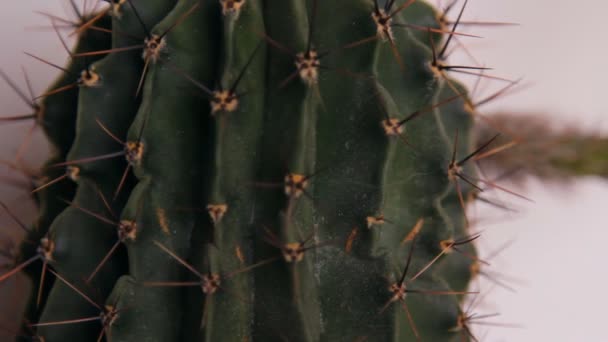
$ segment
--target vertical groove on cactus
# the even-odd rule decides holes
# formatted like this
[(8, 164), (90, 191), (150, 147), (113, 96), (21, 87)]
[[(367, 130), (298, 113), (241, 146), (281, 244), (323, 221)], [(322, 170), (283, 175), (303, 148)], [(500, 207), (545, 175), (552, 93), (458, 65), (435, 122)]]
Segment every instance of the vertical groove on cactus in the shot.
[[(191, 248), (202, 249), (203, 270), (208, 278), (217, 277), (221, 286), (215, 290), (212, 286), (205, 294), (204, 315), (198, 323), (205, 327), (203, 340), (209, 341), (226, 340), (240, 341), (251, 335), (251, 323), (253, 319), (253, 275), (249, 270), (257, 266), (253, 264), (250, 237), (252, 228), (251, 217), (255, 208), (255, 188), (248, 184), (255, 179), (258, 163), (255, 155), (261, 156), (258, 150), (262, 133), (264, 113), (265, 48), (255, 30), (264, 26), (261, 1), (248, 1), (244, 7), (222, 13), (222, 32), (220, 62), (222, 72), (210, 98), (211, 116), (214, 140), (211, 144), (213, 160), (210, 164), (212, 172), (208, 186), (207, 202), (202, 207), (207, 210), (210, 223), (208, 241), (195, 241)], [(234, 333), (229, 337), (224, 333), (229, 329)]]
[[(72, 200), (75, 190), (74, 182), (78, 176), (78, 169), (70, 168), (66, 169), (53, 167), (57, 163), (64, 162), (74, 140), (76, 119), (78, 108), (78, 88), (74, 87), (43, 98), (38, 107), (33, 106), (36, 111), (34, 119), (34, 125), (41, 125), (52, 149), (51, 156), (41, 168), (42, 172), (41, 184), (34, 182), (37, 186), (34, 190), (39, 209), (39, 215), (30, 233), (24, 238), (28, 241), (37, 242), (46, 235), (52, 222), (66, 207), (65, 203), (56, 199), (60, 198)], [(37, 289), (42, 285), (42, 302), (38, 303), (38, 295), (31, 297), (27, 307), (26, 317), (31, 321), (38, 321), (40, 312), (39, 308), (44, 306), (53, 279), (48, 279), (46, 284), (39, 283), (42, 270), (41, 263), (34, 263), (24, 269), (32, 281), (33, 288)], [(106, 49), (111, 45), (111, 37), (107, 32), (91, 31), (86, 31), (78, 35), (76, 44), (71, 53), (74, 54)], [(46, 93), (80, 82), (78, 77), (86, 66), (83, 60), (72, 59), (66, 67), (64, 72), (51, 84)], [(37, 244), (21, 244), (20, 257), (24, 261), (36, 255)], [(111, 29), (111, 18), (104, 16), (98, 21), (97, 26), (104, 29)], [(92, 62), (100, 58), (93, 57), (88, 61)], [(83, 16), (83, 22), (88, 17)]]
[[(263, 167), (260, 177), (263, 182), (273, 182), (279, 186), (272, 189), (261, 189), (265, 194), (257, 202), (262, 212), (258, 220), (264, 227), (256, 229), (258, 238), (256, 249), (261, 258), (268, 258), (281, 254), (281, 261), (256, 270), (255, 287), (256, 291), (254, 340), (285, 338), (306, 341), (318, 340), (320, 332), (319, 309), (313, 272), (313, 252), (303, 250), (305, 242), (308, 247), (314, 242), (308, 238), (313, 232), (312, 219), (312, 202), (309, 198), (317, 178), (310, 178), (316, 171), (315, 154), (315, 130), (318, 102), (316, 95), (317, 86), (312, 78), (308, 81), (301, 75), (320, 71), (313, 65), (316, 46), (309, 39), (309, 27), (316, 24), (306, 2), (298, 1), (268, 1), (265, 10), (265, 18), (275, 18), (266, 22), (267, 40), (276, 42), (269, 45), (266, 111), (265, 135), (262, 149)], [(300, 61), (310, 64), (299, 69), (297, 65)]]

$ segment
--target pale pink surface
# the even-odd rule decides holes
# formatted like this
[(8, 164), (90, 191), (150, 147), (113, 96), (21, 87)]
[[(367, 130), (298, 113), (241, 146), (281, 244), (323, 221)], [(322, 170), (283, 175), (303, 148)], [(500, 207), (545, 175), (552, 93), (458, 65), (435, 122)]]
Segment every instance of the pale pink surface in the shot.
[[(480, 331), (488, 331), (484, 341), (608, 341), (605, 326), (605, 309), (608, 305), (608, 296), (605, 291), (608, 281), (605, 263), (604, 245), (608, 236), (606, 206), (608, 202), (608, 188), (606, 181), (590, 178), (563, 188), (554, 188), (536, 181), (530, 182), (526, 192), (536, 203), (516, 202), (523, 212), (512, 215), (512, 219), (486, 227), (481, 244), (482, 256), (509, 239), (515, 239), (514, 244), (493, 261), (492, 266), (508, 275), (522, 279), (524, 283), (517, 287), (516, 295), (497, 287), (486, 301), (489, 312), (501, 312), (501, 317), (487, 320), (525, 325), (523, 329), (483, 327)], [(607, 4), (599, 0), (565, 1), (540, 0), (528, 1), (471, 0), (465, 16), (469, 19), (516, 22), (522, 26), (505, 28), (477, 29), (469, 30), (486, 38), (482, 40), (467, 39), (466, 44), (478, 60), (495, 69), (488, 73), (515, 78), (521, 77), (532, 85), (521, 92), (494, 102), (483, 107), (484, 112), (506, 110), (542, 112), (564, 124), (571, 124), (608, 135), (608, 106), (606, 91), (608, 72), (603, 67), (607, 50), (604, 26)], [(490, 208), (479, 206), (473, 213), (496, 217), (505, 215)], [(463, 54), (454, 55), (456, 63), (471, 63)], [(501, 200), (509, 199), (509, 195), (500, 195)], [(487, 289), (491, 284), (485, 281), (482, 286)]]

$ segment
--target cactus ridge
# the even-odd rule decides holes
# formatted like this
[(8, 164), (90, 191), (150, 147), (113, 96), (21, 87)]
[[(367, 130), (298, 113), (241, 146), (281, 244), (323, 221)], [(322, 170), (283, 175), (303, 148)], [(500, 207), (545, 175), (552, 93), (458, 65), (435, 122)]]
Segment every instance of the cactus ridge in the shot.
[[(115, 0), (82, 26), (81, 38), (101, 45), (74, 50), (72, 65), (84, 60), (92, 62), (81, 80), (65, 79), (50, 88), (44, 102), (60, 96), (66, 111), (78, 116), (45, 123), (50, 138), (63, 153), (48, 163), (48, 170), (66, 172), (78, 185), (74, 196), (58, 191), (63, 211), (54, 218), (39, 250), (22, 254), (42, 260), (45, 269), (30, 275), (35, 279), (45, 272), (57, 277), (49, 293), (44, 293), (42, 314), (30, 324), (45, 341), (252, 341), (338, 341), (475, 340), (468, 325), (473, 314), (462, 306), (470, 284), (486, 261), (479, 259), (473, 243), (480, 235), (470, 229), (465, 209), (480, 187), (473, 161), (489, 151), (493, 139), (476, 149), (471, 134), (476, 103), (453, 75), (460, 72), (479, 76), (483, 68), (447, 64), (446, 58), (457, 36), (468, 36), (457, 31), (466, 0), (454, 23), (424, 1), (312, 0)], [(111, 47), (85, 36), (100, 26), (111, 30)], [(65, 85), (79, 85), (68, 92), (53, 92)], [(51, 184), (40, 192), (57, 189)], [(112, 24), (100, 25), (109, 16)]]
[[(22, 244), (15, 263), (19, 265), (41, 255), (37, 250), (39, 241), (47, 236), (48, 230), (52, 222), (65, 208), (66, 204), (56, 198), (72, 199), (75, 191), (74, 183), (63, 179), (77, 180), (78, 170), (73, 168), (63, 169), (52, 166), (64, 161), (75, 137), (78, 95), (78, 84), (83, 66), (88, 62), (92, 63), (99, 58), (92, 57), (87, 60), (72, 59), (64, 69), (51, 64), (51, 66), (61, 69), (62, 73), (49, 87), (44, 96), (32, 97), (30, 105), (35, 114), (21, 116), (19, 120), (34, 120), (32, 128), (41, 127), (49, 142), (52, 150), (50, 159), (42, 166), (40, 174), (25, 174), (28, 178), (32, 177), (32, 189), (36, 194), (35, 199), (39, 207), (39, 215), (33, 227), (26, 234), (25, 240), (30, 242)], [(100, 30), (83, 32), (78, 35), (77, 42), (70, 54), (106, 49), (111, 43), (111, 36), (102, 30), (111, 30), (111, 21), (108, 16), (98, 17), (97, 26)], [(32, 296), (26, 314), (29, 321), (37, 321), (41, 312), (37, 309), (44, 305), (44, 301), (52, 284), (52, 278), (44, 284), (40, 284), (40, 276), (46, 263), (31, 263), (23, 269), (33, 282), (33, 288), (40, 289), (40, 294)], [(78, 19), (74, 22), (53, 16), (53, 29), (58, 30), (58, 22), (69, 23), (69, 27), (76, 27), (90, 18), (94, 14), (77, 12)], [(20, 146), (16, 159), (17, 164), (25, 147), (29, 144), (30, 134), (28, 134)], [(45, 63), (50, 63), (34, 55), (29, 55)], [(0, 122), (7, 120), (14, 122), (13, 118), (0, 118)], [(26, 80), (31, 93), (31, 85), (26, 73)], [(11, 80), (7, 79), (11, 87), (17, 88)], [(35, 302), (42, 299), (41, 303)]]
[[(55, 219), (48, 232), (55, 244), (51, 265), (54, 270), (83, 291), (94, 291), (102, 298), (107, 298), (118, 277), (126, 271), (126, 259), (124, 252), (115, 254), (90, 282), (83, 281), (97, 266), (114, 244), (115, 234), (109, 225), (79, 208), (103, 214), (106, 208), (99, 194), (112, 194), (123, 173), (125, 161), (119, 158), (103, 159), (97, 157), (117, 154), (117, 143), (105, 132), (104, 128), (116, 136), (125, 136), (139, 102), (134, 96), (142, 66), (140, 54), (137, 50), (109, 55), (89, 67), (98, 75), (98, 83), (90, 87), (79, 87), (77, 135), (65, 162), (58, 166), (70, 165), (79, 168), (78, 187), (71, 205)], [(40, 319), (41, 323), (66, 320), (97, 315), (97, 309), (74, 294), (73, 290), (63, 282), (55, 283)], [(126, 8), (121, 9), (120, 20), (113, 18), (113, 30), (112, 49), (131, 45), (131, 39), (117, 32), (125, 32), (137, 35), (141, 30), (139, 19), (153, 23), (164, 16), (171, 5), (166, 4), (155, 10), (150, 9), (137, 16)], [(96, 326), (82, 325), (45, 325), (38, 328), (39, 333), (47, 339), (96, 339), (98, 332)], [(122, 210), (126, 199), (124, 195), (111, 202), (110, 207), (114, 213)]]

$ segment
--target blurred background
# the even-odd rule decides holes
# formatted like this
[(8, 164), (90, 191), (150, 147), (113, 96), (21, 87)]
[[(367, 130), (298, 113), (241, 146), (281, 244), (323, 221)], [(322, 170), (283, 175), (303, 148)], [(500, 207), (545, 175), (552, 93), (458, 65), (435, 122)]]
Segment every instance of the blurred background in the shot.
[[(501, 315), (485, 321), (522, 326), (517, 328), (479, 325), (475, 328), (482, 341), (607, 341), (604, 325), (604, 313), (608, 303), (608, 276), (602, 262), (606, 260), (603, 246), (608, 237), (605, 208), (608, 203), (608, 184), (603, 179), (588, 177), (569, 182), (559, 181), (547, 182), (531, 178), (515, 189), (533, 199), (533, 204), (498, 192), (495, 196), (518, 210), (511, 214), (481, 203), (472, 208), (469, 217), (479, 218), (483, 234), (480, 240), (480, 256), (489, 258), (495, 278), (513, 287), (513, 292), (482, 277), (480, 285), (483, 290), (492, 290), (478, 307), (486, 312), (497, 312)], [(462, 20), (512, 22), (520, 25), (503, 27), (464, 26), (458, 31), (474, 33), (484, 39), (464, 38), (460, 40), (479, 63), (494, 69), (487, 74), (516, 79), (523, 77), (523, 90), (497, 99), (480, 108), (481, 113), (508, 112), (514, 115), (534, 113), (561, 127), (575, 127), (592, 134), (608, 135), (606, 82), (608, 75), (603, 63), (608, 52), (603, 26), (608, 5), (600, 0), (559, 1), (551, 0), (469, 0)], [(59, 71), (22, 54), (27, 51), (62, 66), (67, 56), (54, 31), (37, 27), (49, 23), (34, 10), (63, 15), (70, 13), (65, 0), (20, 0), (5, 8), (0, 23), (0, 68), (23, 88), (25, 84), (20, 67), (24, 67), (31, 78), (34, 94), (41, 94)], [(34, 206), (23, 191), (23, 179), (7, 167), (0, 164), (0, 197), (21, 217), (32, 217)], [(12, 159), (31, 127), (31, 122), (0, 125), (0, 159)], [(29, 108), (4, 82), (0, 82), (0, 116), (28, 114)], [(33, 168), (44, 160), (47, 150), (40, 132), (34, 129), (30, 146), (23, 155), (24, 165)], [(7, 234), (16, 239), (21, 234), (15, 224), (4, 213), (0, 215), (1, 239)], [(455, 64), (473, 64), (472, 58), (462, 49), (458, 49), (449, 60)], [(483, 81), (479, 86), (479, 96), (492, 93), (505, 84)], [(6, 287), (14, 285), (13, 281), (0, 284), (0, 302), (3, 307), (12, 294)], [(1, 312), (0, 321), (6, 322), (19, 316), (14, 312)], [(477, 78), (462, 75), (461, 79), (473, 87)], [(460, 1), (450, 14), (454, 19), (464, 1)]]

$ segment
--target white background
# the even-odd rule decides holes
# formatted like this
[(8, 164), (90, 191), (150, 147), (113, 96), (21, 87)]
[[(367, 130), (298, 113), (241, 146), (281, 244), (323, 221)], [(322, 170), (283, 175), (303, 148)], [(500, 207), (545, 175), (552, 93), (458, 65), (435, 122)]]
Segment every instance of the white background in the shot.
[[(500, 312), (501, 316), (487, 321), (522, 324), (524, 328), (493, 328), (480, 331), (484, 341), (608, 341), (604, 324), (608, 302), (604, 245), (608, 240), (605, 212), (608, 198), (608, 188), (603, 180), (589, 178), (564, 187), (529, 181), (525, 192), (536, 203), (514, 202), (520, 212), (509, 216), (485, 207), (474, 208), (472, 214), (493, 219), (493, 223), (485, 226), (481, 244), (481, 257), (512, 238), (513, 244), (492, 261), (492, 267), (501, 273), (518, 278), (516, 294), (495, 287), (478, 310), (486, 312)], [(608, 51), (605, 29), (607, 4), (599, 0), (568, 1), (564, 0), (470, 0), (464, 17), (468, 19), (516, 22), (522, 25), (515, 27), (467, 30), (485, 39), (462, 39), (480, 62), (495, 69), (494, 74), (515, 78), (522, 76), (532, 85), (522, 92), (496, 101), (482, 108), (487, 113), (497, 110), (541, 112), (561, 123), (608, 133), (608, 127), (604, 118), (608, 112), (606, 58)], [(65, 14), (67, 1), (51, 0), (21, 0), (4, 7), (0, 27), (0, 68), (23, 85), (19, 65), (25, 66), (34, 80), (35, 91), (40, 93), (57, 73), (52, 69), (22, 54), (26, 50), (62, 65), (66, 55), (53, 32), (39, 32), (23, 30), (46, 22), (31, 11), (47, 9), (56, 14)], [(10, 158), (29, 125), (0, 125), (0, 158)], [(27, 113), (27, 108), (4, 83), (0, 83), (0, 116)], [(23, 201), (24, 195), (14, 192), (12, 187), (2, 186), (0, 199), (7, 201), (20, 213), (25, 213), (32, 206)], [(41, 160), (46, 150), (38, 143), (34, 149), (29, 149), (28, 160)], [(470, 63), (469, 59), (461, 55), (454, 56), (458, 62)], [(0, 216), (3, 231), (8, 224), (5, 215)], [(6, 168), (0, 167), (0, 175), (6, 175)], [(482, 283), (483, 290), (491, 286), (487, 283)]]

